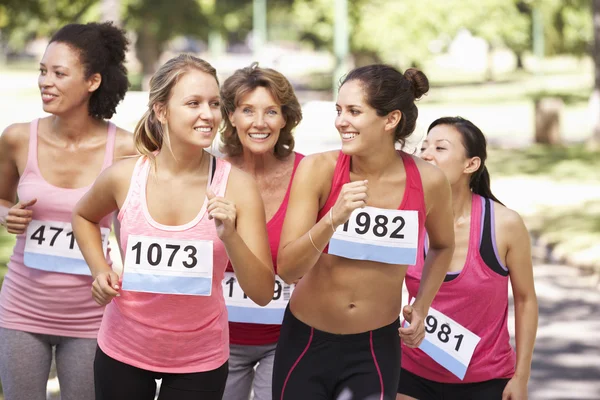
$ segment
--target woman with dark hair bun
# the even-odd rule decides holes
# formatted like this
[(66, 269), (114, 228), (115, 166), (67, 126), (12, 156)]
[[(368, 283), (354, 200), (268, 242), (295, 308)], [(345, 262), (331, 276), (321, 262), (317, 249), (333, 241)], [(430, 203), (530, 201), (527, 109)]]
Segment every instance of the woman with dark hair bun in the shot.
[[(451, 184), (454, 213), (455, 250), (448, 273), (433, 303), (426, 321), (427, 336), (420, 350), (403, 346), (402, 368), (398, 400), (422, 399), (481, 400), (495, 399), (512, 400), (526, 399), (538, 318), (538, 307), (533, 278), (529, 234), (519, 215), (506, 207), (494, 196), (490, 188), (490, 178), (485, 164), (487, 156), (486, 140), (480, 129), (468, 120), (458, 117), (446, 117), (435, 120), (430, 126), (421, 150), (421, 158), (443, 170)], [(424, 261), (429, 257), (426, 246), (416, 265), (408, 269), (406, 282), (410, 298), (416, 296), (422, 274)], [(514, 295), (516, 335), (516, 355), (511, 345), (507, 324), (508, 316), (508, 288), (509, 278)]]
[[(302, 160), (294, 178), (277, 259), (278, 273), (287, 284), (298, 281), (285, 314), (276, 351), (273, 378), (273, 400), (333, 399), (395, 399), (400, 372), (400, 337), (410, 347), (417, 347), (424, 338), (424, 319), (448, 268), (454, 247), (450, 186), (440, 170), (417, 158), (395, 148), (414, 132), (418, 112), (415, 101), (428, 91), (428, 80), (421, 71), (410, 69), (403, 74), (391, 66), (371, 65), (353, 70), (345, 78), (338, 92), (336, 125), (342, 140), (342, 150), (311, 155)], [(414, 304), (402, 306), (402, 287), (407, 268), (414, 264), (422, 251), (426, 228), (429, 233), (433, 250), (425, 266), (425, 276)], [(411, 325), (401, 329), (398, 317), (401, 311)]]
[[(54, 350), (62, 399), (90, 400), (94, 398), (93, 364), (97, 334), (104, 309), (95, 303), (90, 295), (92, 277), (74, 238), (71, 225), (71, 216), (76, 203), (88, 190), (99, 174), (117, 159), (136, 154), (132, 135), (108, 122), (129, 87), (124, 63), (128, 42), (123, 31), (109, 23), (68, 24), (53, 35), (41, 61), (38, 82), (44, 111), (52, 115), (29, 122), (8, 126), (0, 137), (0, 221), (17, 239), (0, 295), (0, 377), (7, 399), (42, 400), (46, 398), (46, 386)], [(110, 265), (108, 241), (112, 218), (108, 217), (98, 223), (102, 231), (105, 258)]]

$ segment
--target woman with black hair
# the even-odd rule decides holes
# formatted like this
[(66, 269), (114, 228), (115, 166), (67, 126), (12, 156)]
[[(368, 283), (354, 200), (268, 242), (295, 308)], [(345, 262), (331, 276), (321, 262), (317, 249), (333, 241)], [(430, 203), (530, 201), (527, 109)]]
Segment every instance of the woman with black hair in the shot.
[[(452, 187), (454, 219), (455, 249), (448, 274), (433, 302), (426, 320), (426, 338), (418, 350), (403, 345), (402, 368), (398, 400), (423, 399), (479, 400), (521, 400), (527, 398), (527, 388), (538, 321), (538, 308), (533, 277), (529, 235), (520, 215), (506, 207), (492, 194), (489, 175), (485, 163), (487, 157), (485, 137), (479, 128), (469, 121), (459, 117), (439, 118), (431, 124), (421, 150), (421, 157), (444, 171)], [(415, 298), (421, 279), (424, 261), (429, 257), (421, 253), (416, 265), (408, 269), (406, 283), (410, 297)], [(514, 295), (516, 335), (516, 352), (511, 348), (507, 324), (508, 314), (508, 287), (509, 277)]]
[[(0, 295), (0, 377), (7, 399), (45, 400), (46, 386), (54, 350), (62, 400), (85, 400), (94, 398), (93, 364), (97, 334), (104, 310), (94, 302), (90, 293), (92, 282), (89, 270), (74, 239), (70, 219), (75, 205), (88, 190), (98, 175), (116, 159), (135, 154), (132, 135), (108, 122), (129, 87), (124, 63), (128, 42), (123, 31), (108, 23), (68, 24), (53, 35), (41, 61), (38, 83), (44, 111), (52, 115), (26, 123), (18, 123), (7, 127), (0, 138), (0, 220), (9, 233), (18, 235)], [(109, 264), (108, 236), (112, 219), (106, 218), (100, 222), (104, 240), (104, 253)]]

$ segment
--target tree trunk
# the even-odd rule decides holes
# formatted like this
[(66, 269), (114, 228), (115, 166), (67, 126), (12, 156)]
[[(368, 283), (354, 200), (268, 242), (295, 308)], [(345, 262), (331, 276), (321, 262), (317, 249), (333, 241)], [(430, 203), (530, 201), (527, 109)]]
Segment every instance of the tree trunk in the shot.
[(142, 82), (142, 90), (149, 90), (149, 83), (150, 79), (156, 70), (161, 52), (161, 45), (155, 35), (147, 25), (143, 26), (137, 32), (136, 51), (137, 57), (141, 64), (143, 77)]
[[(598, 96), (600, 89), (600, 0), (593, 0), (593, 16), (594, 38), (593, 56), (595, 67), (595, 95)], [(593, 142), (600, 143), (600, 107), (596, 107), (593, 111), (595, 115), (595, 125), (592, 140)], [(595, 106), (599, 106), (597, 102)]]
[(556, 145), (561, 144), (560, 123), (561, 116), (564, 106), (562, 99), (546, 97), (548, 98), (542, 98), (535, 101), (535, 143), (550, 145)]
[(524, 70), (523, 53), (519, 51), (520, 52), (516, 52), (516, 69), (519, 70)]

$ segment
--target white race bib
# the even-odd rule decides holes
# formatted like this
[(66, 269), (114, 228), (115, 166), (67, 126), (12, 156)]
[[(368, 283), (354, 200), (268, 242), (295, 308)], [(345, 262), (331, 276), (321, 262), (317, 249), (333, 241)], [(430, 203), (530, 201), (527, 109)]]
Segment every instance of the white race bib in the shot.
[(123, 271), (123, 290), (153, 293), (210, 296), (212, 292), (213, 262), (213, 241), (183, 240), (133, 235), (129, 235)]
[[(429, 313), (425, 320), (425, 338), (419, 347), (424, 352), (439, 364), (448, 370), (462, 380), (466, 373), (475, 349), (481, 338), (464, 327), (452, 319), (431, 307)], [(409, 326), (409, 322), (405, 321), (405, 326)]]
[(284, 313), (294, 288), (294, 285), (287, 285), (279, 276), (275, 275), (275, 282), (274, 295), (272, 301), (264, 307), (258, 305), (246, 296), (239, 284), (238, 280), (233, 272), (226, 272), (223, 282), (223, 293), (227, 307), (230, 322), (236, 322), (260, 324), (281, 324), (283, 319)]
[[(24, 253), (24, 261), (25, 265), (31, 268), (55, 272), (82, 275), (91, 275), (89, 268), (78, 246), (70, 223), (54, 221), (48, 221), (32, 220), (29, 224), (25, 233), (26, 237)], [(102, 243), (104, 255), (106, 255), (108, 246), (109, 228), (101, 228)]]
[(342, 257), (359, 260), (367, 260), (391, 264), (414, 265), (416, 261), (419, 229), (418, 212), (411, 210), (393, 210), (370, 207), (355, 209), (346, 223), (337, 228), (329, 243), (328, 253)]

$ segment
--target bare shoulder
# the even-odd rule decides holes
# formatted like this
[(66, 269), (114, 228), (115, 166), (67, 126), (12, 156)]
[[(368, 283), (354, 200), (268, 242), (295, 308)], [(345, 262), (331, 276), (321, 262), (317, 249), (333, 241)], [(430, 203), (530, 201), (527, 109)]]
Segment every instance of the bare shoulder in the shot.
[(427, 213), (432, 209), (432, 206), (438, 199), (451, 198), (451, 190), (450, 185), (443, 171), (437, 167), (415, 156), (410, 155), (415, 161), (415, 162), (419, 171), (422, 183)]
[(29, 135), (30, 123), (14, 123), (5, 128), (0, 137), (1, 144), (12, 150), (14, 150), (25, 144), (27, 144), (29, 140)]
[(409, 155), (415, 162), (419, 171), (424, 189), (427, 193), (427, 191), (437, 187), (447, 181), (447, 180), (442, 170), (437, 167), (429, 163), (414, 155)]
[(515, 211), (507, 207), (496, 202), (494, 202), (494, 216), (496, 225), (498, 229), (502, 232), (513, 233), (527, 231), (525, 224), (521, 216)]
[(118, 160), (125, 157), (129, 157), (133, 156), (138, 155), (134, 142), (132, 133), (119, 127), (117, 127), (116, 133), (115, 150), (114, 154), (115, 160)]
[(134, 168), (140, 157), (129, 157), (116, 161), (101, 174), (104, 175), (112, 182), (117, 184), (124, 183), (129, 184)]
[(296, 174), (298, 177), (309, 176), (315, 184), (326, 182), (330, 183), (332, 179), (337, 161), (341, 151), (329, 151), (327, 152), (317, 153), (305, 156), (300, 162)]
[(252, 175), (242, 170), (229, 162), (230, 161), (223, 160), (223, 162), (230, 164), (231, 168), (227, 183), (226, 196), (229, 197), (237, 203), (243, 203), (259, 195), (258, 185)]

